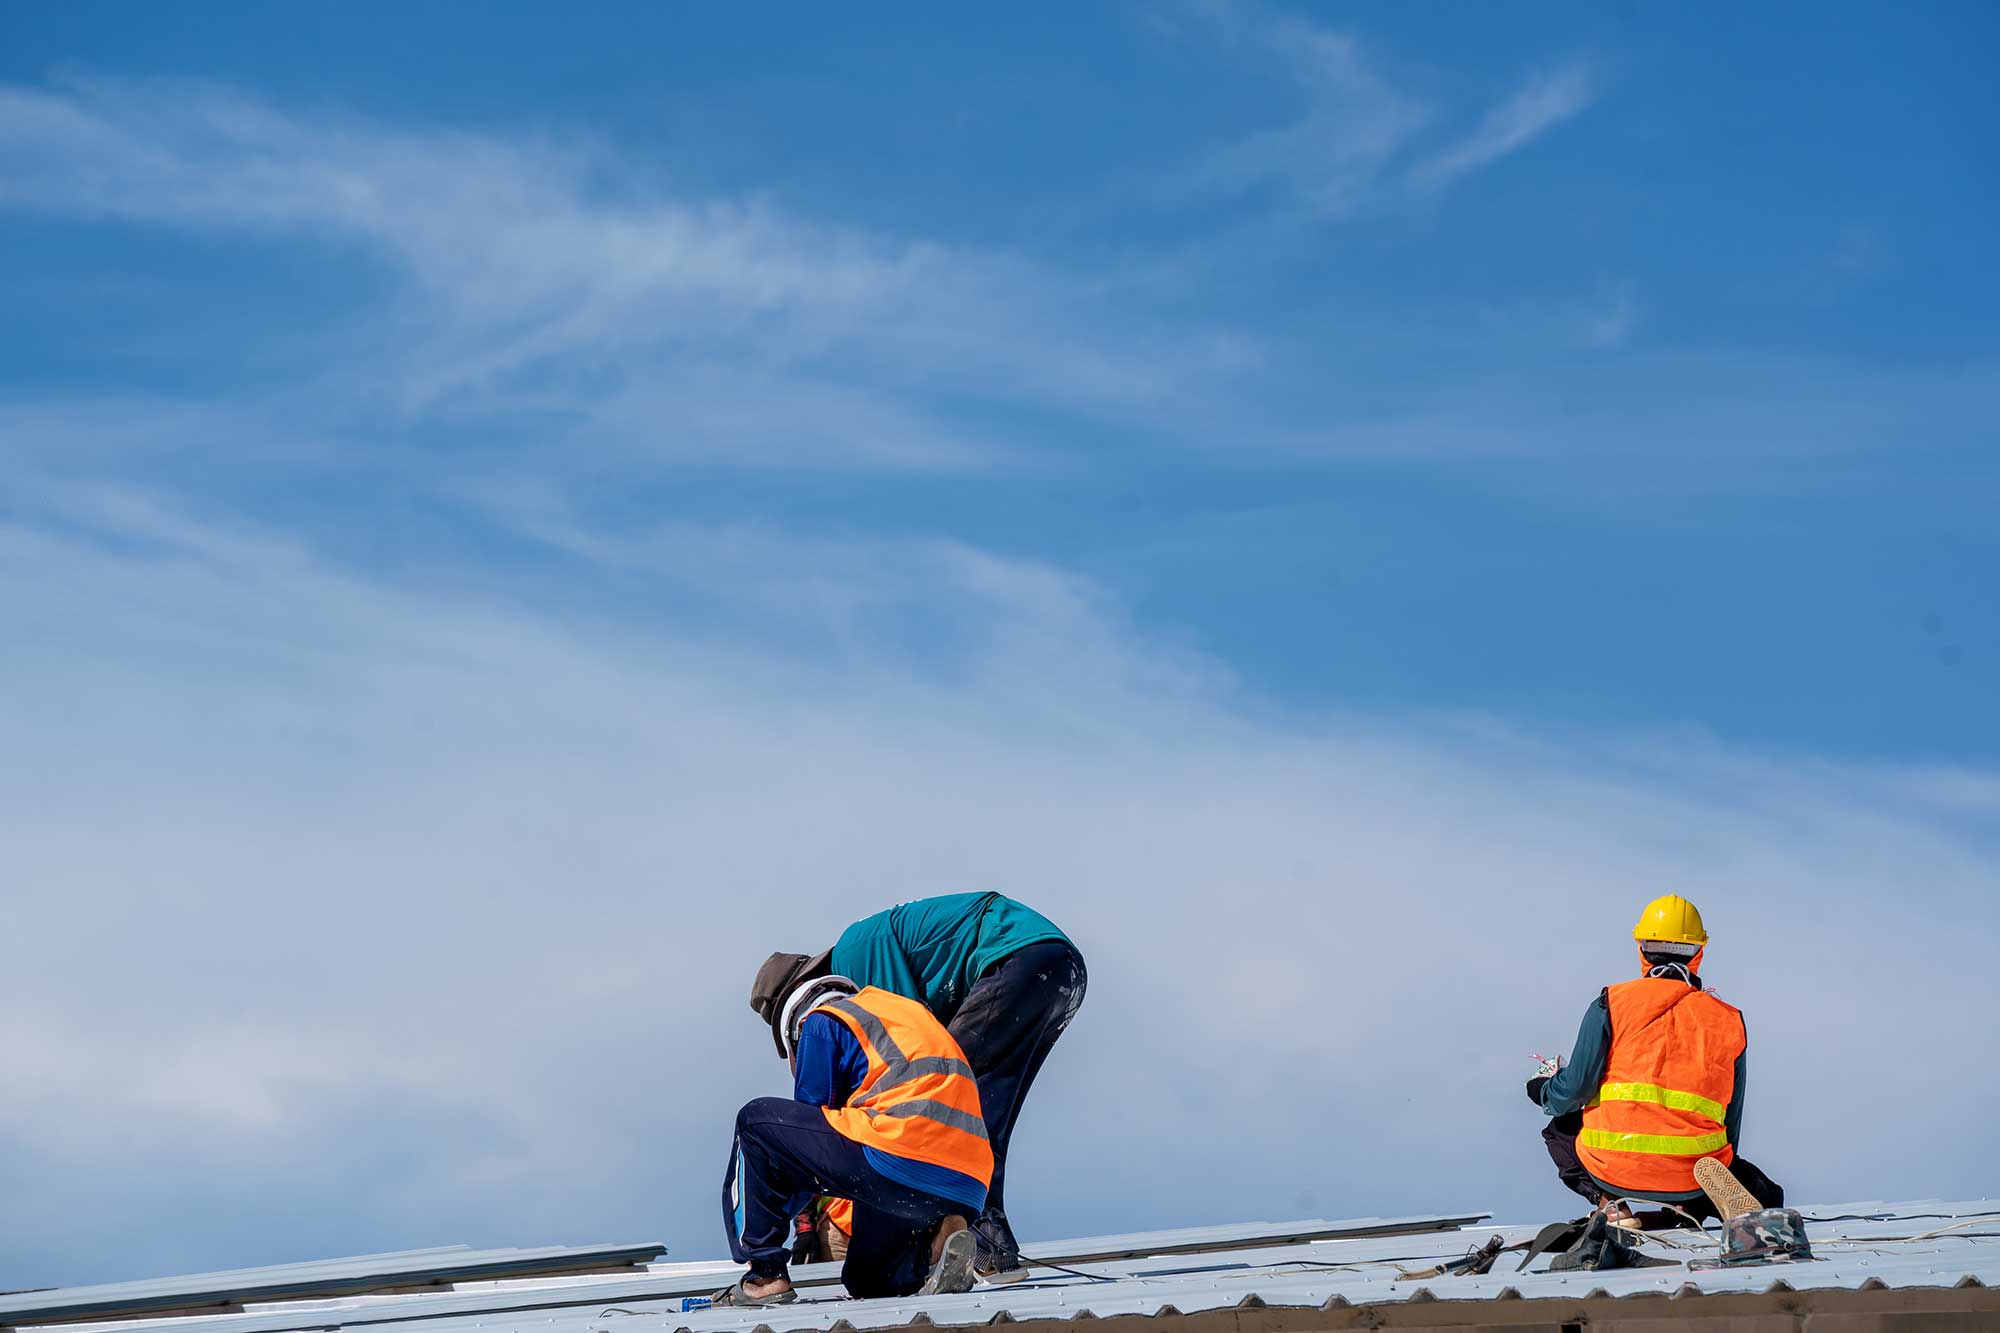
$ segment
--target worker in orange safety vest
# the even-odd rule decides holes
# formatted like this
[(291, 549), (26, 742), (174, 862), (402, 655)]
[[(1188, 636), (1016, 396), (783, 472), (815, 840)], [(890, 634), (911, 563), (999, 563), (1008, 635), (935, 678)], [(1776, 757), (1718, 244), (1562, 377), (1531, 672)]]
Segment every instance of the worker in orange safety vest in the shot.
[(1705, 990), (1699, 972), (1708, 936), (1698, 910), (1684, 898), (1669, 894), (1648, 904), (1634, 929), (1643, 975), (1607, 988), (1588, 1007), (1569, 1062), (1528, 1081), (1527, 1094), (1551, 1119), (1542, 1136), (1563, 1182), (1617, 1222), (1632, 1221), (1625, 1199), (1671, 1203), (1704, 1218), (1716, 1214), (1693, 1174), (1696, 1162), (1707, 1155), (1724, 1163), (1765, 1208), (1783, 1206), (1783, 1190), (1740, 1155), (1748, 1033), (1741, 1013)]
[(777, 1050), (792, 1066), (793, 1096), (756, 1098), (740, 1110), (723, 1191), (724, 1221), (732, 1256), (750, 1267), (744, 1278), (713, 1298), (721, 1305), (774, 1305), (795, 1300), (788, 1273), (794, 1219), (820, 1195), (851, 1201), (850, 1236), (841, 1282), (857, 1299), (970, 1290), (976, 1246), (968, 1224), (983, 1208), (994, 1166), (975, 1076), (958, 1043), (922, 1003), (836, 975), (807, 976), (806, 960), (779, 954), (758, 973), (752, 1004), (769, 1023)]

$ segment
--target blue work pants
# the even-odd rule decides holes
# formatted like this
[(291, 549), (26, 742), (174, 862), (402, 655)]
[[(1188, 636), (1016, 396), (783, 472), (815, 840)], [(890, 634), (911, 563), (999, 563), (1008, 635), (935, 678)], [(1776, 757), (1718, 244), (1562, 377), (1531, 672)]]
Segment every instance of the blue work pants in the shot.
[(834, 1129), (820, 1107), (772, 1096), (750, 1101), (739, 1113), (722, 1194), (724, 1221), (732, 1256), (760, 1279), (786, 1274), (795, 1218), (822, 1194), (854, 1201), (854, 1229), (842, 1269), (842, 1283), (855, 1298), (895, 1297), (916, 1293), (928, 1275), (931, 1241), (939, 1223), (949, 1214), (969, 1214), (967, 1206), (901, 1184), (875, 1171), (860, 1145)]

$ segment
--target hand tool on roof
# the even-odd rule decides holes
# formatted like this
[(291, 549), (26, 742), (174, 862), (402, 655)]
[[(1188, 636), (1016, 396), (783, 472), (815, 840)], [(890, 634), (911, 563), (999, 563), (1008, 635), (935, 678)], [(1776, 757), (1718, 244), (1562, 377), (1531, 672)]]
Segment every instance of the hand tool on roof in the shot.
[(1513, 1246), (1506, 1246), (1502, 1235), (1494, 1234), (1481, 1246), (1456, 1259), (1422, 1270), (1399, 1270), (1399, 1280), (1412, 1280), (1433, 1278), (1450, 1274), (1475, 1275), (1488, 1273), (1499, 1254), (1512, 1250), (1527, 1248), (1531, 1242), (1522, 1242)]

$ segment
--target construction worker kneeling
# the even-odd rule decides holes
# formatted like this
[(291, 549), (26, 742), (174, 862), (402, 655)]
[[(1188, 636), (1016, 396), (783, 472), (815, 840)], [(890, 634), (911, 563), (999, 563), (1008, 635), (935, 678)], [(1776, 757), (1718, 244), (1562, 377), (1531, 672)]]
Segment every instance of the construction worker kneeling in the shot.
[(1741, 1012), (1705, 991), (1698, 973), (1708, 936), (1694, 905), (1671, 894), (1648, 904), (1633, 932), (1642, 963), (1642, 977), (1606, 988), (1587, 1009), (1568, 1065), (1528, 1081), (1527, 1094), (1552, 1118), (1542, 1136), (1563, 1182), (1619, 1223), (1632, 1224), (1626, 1198), (1673, 1204), (1699, 1217), (1716, 1214), (1695, 1176), (1695, 1164), (1704, 1157), (1716, 1157), (1766, 1208), (1783, 1206), (1783, 1190), (1740, 1155), (1748, 1035)]
[(719, 1305), (768, 1305), (795, 1300), (787, 1268), (795, 1218), (821, 1195), (851, 1201), (851, 1231), (841, 1275), (849, 1294), (860, 1299), (970, 1290), (973, 1283), (974, 1240), (967, 1224), (983, 1207), (994, 1167), (974, 1076), (958, 1044), (921, 1003), (833, 975), (806, 978), (806, 964), (771, 960), (792, 975), (757, 977), (760, 994), (778, 999), (767, 1007), (776, 1049), (792, 1063), (794, 1096), (751, 1100), (739, 1113), (721, 1201), (731, 1253), (750, 1273), (714, 1298)]

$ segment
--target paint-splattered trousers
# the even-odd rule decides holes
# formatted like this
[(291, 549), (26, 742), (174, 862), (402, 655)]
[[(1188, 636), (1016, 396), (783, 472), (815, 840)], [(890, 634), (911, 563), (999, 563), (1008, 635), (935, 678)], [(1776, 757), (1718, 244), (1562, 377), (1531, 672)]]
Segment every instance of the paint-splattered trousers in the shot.
[(1087, 972), (1081, 955), (1068, 941), (1048, 941), (1027, 946), (996, 963), (973, 984), (948, 1026), (975, 1072), (983, 1120), (995, 1159), (984, 1212), (978, 1220), (983, 1249), (997, 1250), (1000, 1267), (1012, 1267), (1018, 1250), (1004, 1212), (1004, 1187), (1010, 1138), (1025, 1097), (1048, 1054), (1079, 1010), (1087, 987)]

